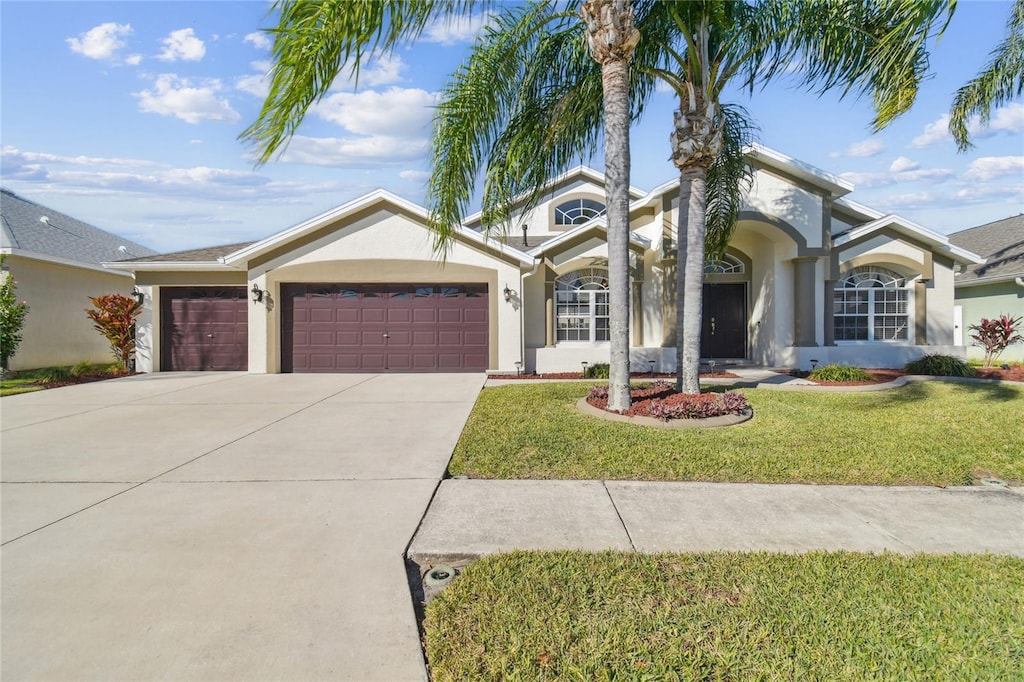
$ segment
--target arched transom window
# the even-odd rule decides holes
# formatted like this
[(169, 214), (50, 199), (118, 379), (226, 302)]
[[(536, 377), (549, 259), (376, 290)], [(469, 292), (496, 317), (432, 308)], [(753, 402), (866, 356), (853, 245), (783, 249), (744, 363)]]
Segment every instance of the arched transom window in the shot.
[(834, 296), (834, 329), (836, 341), (903, 341), (909, 339), (909, 311), (911, 295), (905, 278), (894, 272), (875, 266), (868, 266), (851, 269), (836, 285)]
[(607, 270), (595, 268), (572, 271), (559, 277), (555, 281), (556, 325), (557, 342), (601, 342), (609, 340), (609, 312), (608, 275)]
[(728, 254), (724, 254), (720, 257), (714, 258), (709, 258), (705, 261), (704, 274), (743, 274), (745, 270), (743, 262), (734, 256)]
[(585, 223), (605, 213), (605, 205), (598, 201), (584, 198), (570, 200), (559, 204), (555, 209), (555, 224), (559, 226), (571, 226)]

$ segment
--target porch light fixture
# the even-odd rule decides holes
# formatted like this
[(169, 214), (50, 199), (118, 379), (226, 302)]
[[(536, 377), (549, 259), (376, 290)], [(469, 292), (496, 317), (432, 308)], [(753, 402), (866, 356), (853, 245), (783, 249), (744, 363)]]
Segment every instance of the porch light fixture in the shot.
[(262, 302), (266, 292), (260, 289), (258, 285), (254, 282), (251, 292), (250, 291), (252, 302), (257, 303)]
[(145, 296), (143, 292), (136, 287), (135, 287), (131, 295), (134, 298), (138, 305), (142, 305), (144, 301)]
[(588, 365), (588, 362), (584, 361), (581, 362), (582, 368), (582, 372), (583, 378), (586, 378), (586, 374)]
[(506, 283), (503, 293), (505, 302), (510, 302), (512, 297), (513, 291), (509, 288), (507, 284)]

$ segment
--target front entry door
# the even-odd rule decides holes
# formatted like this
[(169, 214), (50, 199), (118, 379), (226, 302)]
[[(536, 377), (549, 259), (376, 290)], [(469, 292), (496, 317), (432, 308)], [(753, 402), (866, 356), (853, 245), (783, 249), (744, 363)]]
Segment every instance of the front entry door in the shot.
[(746, 307), (746, 285), (742, 283), (726, 283), (714, 284), (704, 283), (703, 288), (703, 309), (701, 343), (701, 358), (719, 358), (742, 359), (746, 357), (747, 340), (746, 335), (747, 324)]

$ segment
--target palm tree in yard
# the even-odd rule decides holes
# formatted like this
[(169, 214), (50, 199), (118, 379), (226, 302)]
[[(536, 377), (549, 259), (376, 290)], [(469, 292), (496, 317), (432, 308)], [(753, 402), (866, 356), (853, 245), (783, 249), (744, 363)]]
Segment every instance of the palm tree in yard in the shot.
[[(677, 341), (679, 345), (677, 387), (684, 392), (699, 392), (699, 347), (705, 242), (715, 253), (724, 250), (741, 205), (744, 179), (750, 176), (742, 155), (751, 127), (742, 109), (720, 103), (727, 84), (758, 87), (797, 66), (797, 82), (820, 93), (838, 87), (842, 93), (871, 94), (875, 108), (874, 128), (879, 129), (910, 107), (927, 64), (924, 39), (948, 6), (942, 2), (890, 0), (851, 0), (844, 2), (797, 0), (659, 2), (655, 0), (634, 0), (634, 26), (642, 38), (633, 53), (628, 100), (633, 120), (640, 118), (659, 78), (678, 94), (679, 106), (671, 139), (672, 158), (680, 172)], [(600, 106), (609, 106), (599, 70), (584, 54), (584, 28), (547, 2), (504, 12), (478, 40), (471, 55), (446, 88), (435, 122), (434, 165), (430, 183), (432, 208), (442, 223), (453, 223), (469, 201), (477, 173), (484, 170), (484, 220), (496, 225), (509, 218), (506, 208), (514, 195), (535, 195), (546, 180), (596, 149), (601, 130)], [(611, 216), (609, 220), (609, 256), (624, 247), (613, 240)]]
[[(355, 77), (362, 62), (416, 40), (431, 21), (470, 15), (490, 3), (448, 0), (383, 0), (371, 2), (300, 0), (280, 0), (275, 7), (281, 13), (277, 28), (272, 30), (274, 40), (270, 90), (257, 120), (240, 136), (256, 145), (259, 164), (267, 162), (286, 145), (313, 104), (325, 96), (336, 77), (347, 67)], [(583, 27), (592, 60), (601, 76), (603, 100), (594, 111), (604, 111), (610, 305), (610, 410), (625, 410), (629, 405), (629, 279), (628, 268), (629, 132), (631, 117), (628, 103), (630, 58), (640, 36), (634, 27), (631, 0), (583, 0), (578, 15), (554, 10), (554, 3), (544, 3), (540, 8)], [(473, 186), (475, 171), (454, 179), (458, 186), (439, 186), (435, 179), (452, 175), (436, 165), (431, 183), (435, 249), (445, 253), (468, 202), (455, 202), (455, 211), (442, 211), (453, 206), (450, 198)], [(506, 191), (486, 196), (482, 211), (486, 217), (506, 210), (487, 203), (487, 198), (498, 196), (507, 208), (513, 195)], [(529, 39), (547, 28), (546, 21), (532, 23), (525, 37)], [(492, 82), (491, 87), (508, 90), (515, 82)], [(534, 183), (530, 196), (534, 198), (548, 175)], [(520, 169), (507, 166), (502, 173), (506, 175)]]
[(1007, 36), (992, 52), (990, 62), (980, 74), (958, 90), (951, 108), (949, 129), (962, 153), (971, 147), (967, 122), (976, 115), (983, 124), (989, 120), (993, 109), (1024, 93), (1024, 0), (1014, 0), (1007, 26)]

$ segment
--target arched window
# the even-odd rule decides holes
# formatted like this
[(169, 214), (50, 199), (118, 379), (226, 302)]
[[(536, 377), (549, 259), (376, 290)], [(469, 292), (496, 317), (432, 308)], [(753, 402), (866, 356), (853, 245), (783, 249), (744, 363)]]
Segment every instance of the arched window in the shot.
[(557, 341), (603, 342), (610, 340), (609, 327), (609, 309), (608, 276), (607, 270), (594, 268), (589, 268), (568, 273), (557, 278), (555, 283), (556, 321), (556, 329)]
[(571, 226), (585, 223), (605, 213), (605, 205), (598, 201), (590, 199), (581, 198), (569, 200), (558, 205), (555, 209), (555, 226)]
[(853, 268), (836, 285), (834, 293), (834, 336), (836, 341), (903, 341), (909, 339), (909, 319), (910, 291), (905, 278), (886, 269), (874, 266)]
[(710, 258), (705, 261), (704, 274), (743, 274), (745, 270), (743, 262), (731, 255), (727, 254), (723, 254), (720, 258)]

